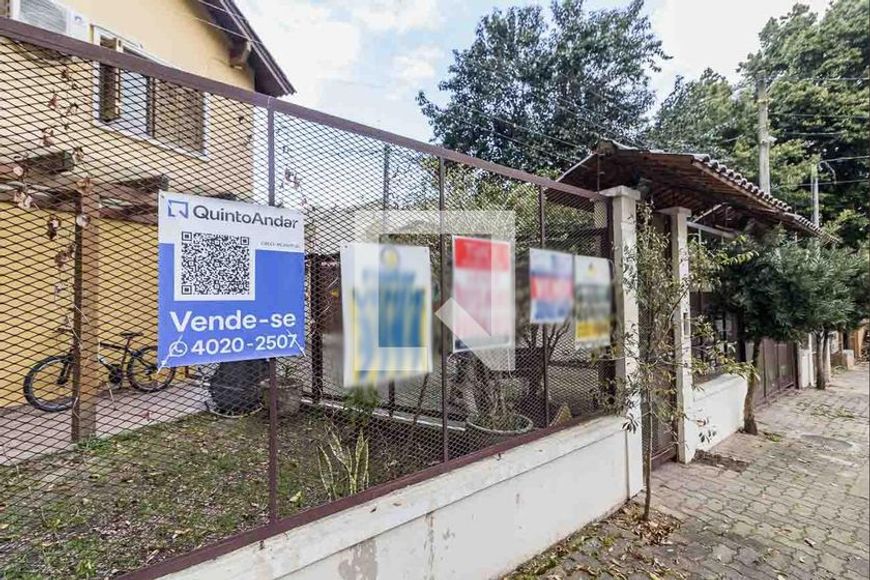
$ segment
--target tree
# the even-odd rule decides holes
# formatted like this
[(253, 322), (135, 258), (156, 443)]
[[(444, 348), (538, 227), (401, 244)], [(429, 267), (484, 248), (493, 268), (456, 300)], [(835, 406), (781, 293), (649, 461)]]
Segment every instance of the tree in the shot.
[(534, 172), (567, 170), (602, 134), (630, 141), (643, 126), (644, 117), (654, 102), (654, 94), (650, 87), (649, 70), (658, 70), (658, 63), (666, 57), (652, 32), (648, 18), (641, 15), (643, 0), (633, 0), (626, 8), (594, 11), (585, 11), (582, 0), (561, 0), (552, 2), (550, 22), (540, 6), (513, 7), (494, 11), (480, 20), (471, 47), (454, 53), (455, 60), (438, 89), (449, 94), (447, 105), (440, 108), (421, 91), (417, 100), (433, 128), (435, 138), (445, 146), (501, 164)]
[(826, 389), (826, 382), (823, 355), (827, 348), (830, 332), (851, 330), (868, 316), (868, 274), (866, 257), (858, 252), (838, 246), (821, 246), (815, 239), (805, 244), (791, 243), (782, 247), (777, 264), (781, 271), (780, 276), (788, 286), (787, 292), (793, 297), (794, 323), (803, 333), (814, 333), (816, 343), (816, 388)]
[[(684, 410), (674, 403), (677, 399), (674, 375), (684, 369), (696, 374), (705, 374), (716, 368), (733, 374), (746, 374), (749, 369), (731, 356), (732, 348), (722, 342), (709, 323), (700, 318), (693, 319), (692, 335), (701, 337), (705, 345), (704, 352), (691, 352), (684, 358), (681, 348), (675, 348), (673, 341), (674, 320), (680, 318), (681, 304), (693, 290), (710, 284), (715, 273), (724, 265), (741, 257), (717, 251), (710, 251), (700, 244), (692, 243), (689, 254), (681, 258), (690, 262), (689, 275), (684, 278), (676, 278), (673, 274), (670, 251), (670, 236), (657, 227), (650, 206), (643, 204), (638, 207), (636, 245), (624, 248), (623, 286), (635, 294), (640, 313), (640, 321), (636, 328), (618, 329), (615, 349), (617, 356), (635, 356), (636, 369), (616, 385), (616, 404), (626, 417), (625, 429), (637, 430), (636, 403), (641, 403), (641, 429), (651, 435), (653, 417), (669, 428), (677, 421), (694, 420), (701, 426), (706, 425), (706, 418), (689, 418)], [(649, 519), (652, 492), (651, 483), (652, 445), (647, 445), (642, 458), (645, 483), (644, 521)], [(701, 430), (702, 440), (712, 436), (711, 432)]]
[(724, 78), (709, 70), (695, 81), (678, 80), (671, 95), (666, 98), (649, 132), (649, 138), (670, 149), (710, 152), (757, 182), (757, 126), (754, 86), (761, 77), (769, 84), (771, 135), (776, 139), (771, 149), (771, 178), (773, 193), (807, 216), (812, 210), (808, 184), (813, 167), (820, 163), (820, 204), (823, 221), (844, 218), (841, 234), (846, 246), (855, 247), (868, 238), (868, 213), (870, 209), (870, 165), (867, 136), (870, 59), (867, 24), (870, 19), (870, 4), (865, 0), (835, 0), (821, 19), (798, 3), (786, 16), (770, 20), (759, 34), (760, 48), (740, 65), (741, 81), (731, 86)]
[(800, 294), (794, 294), (781, 266), (782, 250), (785, 243), (781, 232), (773, 232), (760, 241), (741, 236), (722, 246), (721, 250), (729, 257), (713, 279), (713, 298), (715, 309), (731, 313), (737, 318), (739, 342), (741, 346), (750, 341), (749, 357), (753, 370), (749, 375), (748, 387), (744, 403), (744, 432), (754, 435), (758, 434), (754, 411), (754, 401), (759, 379), (760, 344), (766, 337), (779, 342), (799, 339), (801, 331), (797, 315), (810, 299), (807, 295), (799, 302)]

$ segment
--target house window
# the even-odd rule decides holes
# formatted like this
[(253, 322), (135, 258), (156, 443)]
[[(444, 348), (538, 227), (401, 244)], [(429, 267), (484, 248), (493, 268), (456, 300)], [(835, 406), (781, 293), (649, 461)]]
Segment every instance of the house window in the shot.
[(690, 309), (694, 316), (702, 316), (712, 326), (713, 336), (709, 337), (692, 336), (692, 356), (710, 363), (711, 367), (708, 373), (695, 376), (696, 382), (703, 382), (720, 375), (722, 371), (716, 363), (717, 355), (726, 355), (730, 358), (739, 359), (738, 328), (736, 316), (732, 313), (719, 311), (711, 306), (711, 299), (707, 292), (695, 291), (690, 293)]
[[(204, 152), (205, 121), (205, 97), (199, 91), (110, 66), (102, 63), (99, 67), (97, 108), (99, 120), (104, 124), (133, 135), (153, 139), (167, 145), (198, 153)], [(101, 46), (150, 59), (139, 46), (102, 31), (97, 31), (97, 38)]]

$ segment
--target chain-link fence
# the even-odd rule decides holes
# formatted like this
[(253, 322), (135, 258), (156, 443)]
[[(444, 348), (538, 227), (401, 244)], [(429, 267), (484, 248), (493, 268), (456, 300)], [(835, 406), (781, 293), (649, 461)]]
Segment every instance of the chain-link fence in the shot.
[[(573, 325), (532, 325), (529, 321), (528, 249), (543, 247), (580, 255), (610, 257), (607, 205), (595, 194), (329, 117), (111, 51), (46, 35), (46, 42), (9, 31), (0, 40), (0, 206), (2, 246), (0, 282), (5, 308), (0, 327), (0, 562), (5, 576), (107, 576), (142, 568), (232, 537), (249, 541), (305, 522), (446, 468), (459, 456), (505, 447), (539, 432), (596, 416), (605, 410), (609, 367), (575, 348)], [(354, 240), (357, 212), (383, 211), (386, 222), (398, 211), (509, 211), (516, 217), (513, 255), (516, 307), (515, 367), (505, 371), (488, 369), (473, 352), (457, 352), (450, 331), (435, 319), (431, 373), (354, 388), (344, 387), (341, 249)], [(305, 219), (305, 348), (303, 356), (170, 368), (158, 362), (158, 195), (162, 190), (300, 210)], [(385, 227), (380, 243), (428, 247), (434, 310), (451, 297), (453, 261), (450, 235), (405, 226)], [(495, 404), (519, 418), (514, 425), (484, 426), (471, 420)], [(200, 261), (207, 269), (219, 263), (219, 248)]]

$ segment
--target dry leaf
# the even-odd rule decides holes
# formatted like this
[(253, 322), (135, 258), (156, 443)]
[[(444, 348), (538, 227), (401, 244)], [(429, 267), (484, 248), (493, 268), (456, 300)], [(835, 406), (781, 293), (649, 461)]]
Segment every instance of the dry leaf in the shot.
[(815, 542), (812, 540), (808, 538), (804, 538), (805, 543), (811, 547), (815, 547)]
[(61, 251), (56, 254), (54, 259), (56, 266), (59, 270), (63, 268), (67, 262), (69, 258), (68, 253)]
[(18, 208), (26, 210), (31, 208), (33, 204), (33, 197), (28, 194), (24, 194), (18, 203)]
[(50, 147), (54, 145), (53, 134), (53, 129), (43, 129), (42, 134), (42, 142), (44, 147)]
[(47, 235), (49, 240), (53, 241), (56, 237), (60, 228), (61, 223), (59, 217), (53, 215), (48, 218), (46, 226), (47, 230)]
[(81, 193), (87, 193), (91, 191), (93, 186), (92, 181), (89, 176), (82, 179), (76, 182), (76, 189)]

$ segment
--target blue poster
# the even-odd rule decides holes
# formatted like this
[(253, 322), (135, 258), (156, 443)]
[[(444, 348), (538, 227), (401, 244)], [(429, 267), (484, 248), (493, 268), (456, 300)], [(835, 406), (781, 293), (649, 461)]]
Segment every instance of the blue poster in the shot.
[(532, 248), (530, 252), (530, 320), (532, 324), (562, 324), (572, 315), (574, 296), (573, 263), (574, 259), (572, 255), (554, 251)]
[(224, 200), (161, 191), (159, 198), (158, 241), (158, 356), (161, 366), (171, 367), (304, 354), (304, 250), (303, 217), (298, 211)]

